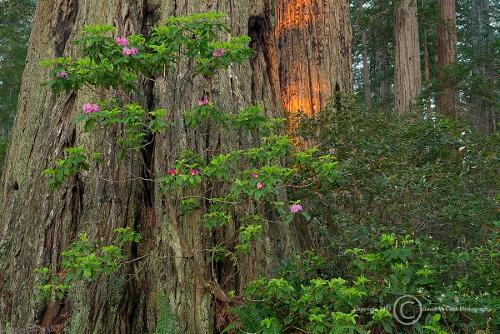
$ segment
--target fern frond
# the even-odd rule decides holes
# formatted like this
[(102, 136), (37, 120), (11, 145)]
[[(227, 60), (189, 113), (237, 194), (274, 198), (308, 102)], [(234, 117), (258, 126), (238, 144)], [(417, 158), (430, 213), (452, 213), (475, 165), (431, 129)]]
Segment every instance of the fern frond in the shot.
[(157, 314), (155, 334), (175, 334), (175, 317), (170, 308), (168, 295), (162, 291), (162, 292), (158, 293), (156, 299), (157, 309), (158, 313)]

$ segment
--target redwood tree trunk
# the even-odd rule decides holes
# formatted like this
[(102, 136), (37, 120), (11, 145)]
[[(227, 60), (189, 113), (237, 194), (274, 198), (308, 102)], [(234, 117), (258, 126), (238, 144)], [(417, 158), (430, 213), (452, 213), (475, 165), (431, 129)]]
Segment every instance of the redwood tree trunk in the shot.
[(377, 108), (381, 109), (386, 111), (391, 109), (389, 105), (390, 103), (390, 79), (391, 75), (388, 72), (388, 61), (389, 55), (387, 49), (388, 46), (381, 43), (380, 47), (377, 47), (375, 54), (375, 71), (377, 79), (376, 94)]
[[(428, 31), (426, 25), (428, 24), (427, 19), (423, 21), (422, 33), (424, 40), (424, 48), (423, 52), (424, 62), (424, 80), (426, 84), (428, 84), (430, 80), (430, 55), (428, 39)], [(422, 0), (421, 4), (422, 8), (425, 4), (424, 0)]]
[(292, 122), (296, 113), (302, 113), (311, 116), (320, 111), (334, 91), (350, 91), (352, 87), (351, 58), (351, 27), (348, 14), (348, 8), (349, 4), (347, 0), (331, 1), (309, 0), (277, 0), (276, 5), (276, 21), (275, 35), (280, 55), (279, 76), (281, 91), (281, 98), (284, 108)]
[(456, 46), (457, 42), (456, 23), (455, 0), (438, 0), (438, 5), (439, 15), (437, 31), (438, 36), (437, 45), (437, 62), (439, 73), (440, 85), (440, 89), (438, 93), (437, 104), (437, 111), (451, 118), (457, 118), (458, 108), (458, 94), (452, 66), (455, 62), (456, 56)]
[[(363, 25), (361, 28), (361, 34), (360, 38), (361, 38), (362, 53), (363, 75), (363, 79), (364, 101), (366, 110), (369, 111), (371, 110), (371, 91), (369, 71), (368, 58), (368, 48), (367, 41), (366, 30)], [(363, 11), (363, 0), (358, 0), (357, 3), (359, 11), (361, 15)]]
[[(262, 240), (242, 263), (240, 273), (228, 278), (223, 263), (214, 278), (205, 249), (222, 236), (209, 234), (199, 221), (202, 210), (180, 224), (176, 221), (177, 209), (170, 198), (160, 193), (157, 184), (141, 180), (151, 178), (150, 170), (163, 173), (182, 149), (189, 148), (209, 158), (221, 142), (240, 143), (247, 139), (230, 137), (216, 128), (209, 129), (207, 136), (192, 136), (187, 129), (180, 127), (162, 137), (156, 137), (152, 146), (133, 159), (115, 160), (115, 145), (101, 138), (114, 138), (116, 130), (110, 129), (102, 136), (87, 136), (72, 121), (83, 103), (92, 98), (95, 92), (83, 91), (57, 96), (44, 84), (49, 72), (38, 64), (40, 60), (65, 55), (78, 55), (78, 50), (71, 43), (85, 24), (115, 24), (120, 35), (147, 33), (150, 27), (168, 15), (184, 15), (195, 12), (216, 11), (226, 13), (232, 34), (250, 34), (255, 53), (251, 61), (221, 73), (214, 82), (215, 91), (214, 100), (220, 107), (235, 111), (243, 105), (261, 103), (268, 115), (279, 116), (283, 114), (283, 105), (288, 112), (295, 112), (298, 105), (306, 111), (319, 111), (334, 90), (351, 90), (350, 50), (350, 29), (347, 0), (332, 2), (328, 5), (321, 1), (260, 0), (251, 2), (217, 1), (195, 2), (165, 0), (132, 2), (123, 0), (39, 0), (34, 20), (26, 68), (10, 147), (0, 186), (0, 333), (10, 329), (42, 328), (57, 330), (63, 327), (71, 333), (149, 333), (154, 331), (156, 316), (156, 295), (162, 291), (167, 294), (177, 333), (213, 333), (226, 322), (226, 305), (215, 299), (200, 275), (226, 289), (234, 289), (238, 294), (245, 283), (259, 275), (266, 275), (283, 258), (300, 248), (301, 244), (295, 225), (265, 225)], [(77, 285), (62, 303), (47, 303), (36, 299), (34, 268), (47, 265), (54, 271), (60, 270), (60, 255), (79, 232), (88, 232), (92, 238), (111, 242), (113, 229), (124, 226), (133, 227), (144, 236), (140, 244), (127, 250), (130, 259), (138, 259), (115, 275), (100, 278), (96, 283)], [(183, 112), (207, 90), (202, 81), (184, 80), (183, 74), (190, 64), (178, 64), (177, 73), (166, 82), (159, 79), (153, 84), (144, 84), (145, 105), (169, 109), (172, 120), (180, 120)], [(90, 151), (105, 152), (105, 163), (91, 173), (82, 173), (58, 190), (49, 192), (41, 172), (62, 154), (64, 147), (82, 145)], [(234, 232), (238, 226), (228, 226), (227, 233)]]
[(475, 128), (487, 132), (491, 132), (496, 131), (496, 125), (499, 114), (496, 102), (497, 96), (495, 93), (495, 81), (499, 79), (492, 67), (494, 60), (490, 30), (490, 5), (489, 0), (471, 0), (471, 15), (472, 27), (471, 38), (473, 53), (472, 59), (473, 63), (474, 74), (479, 85), (471, 87), (470, 105), (472, 122)]
[(408, 110), (414, 103), (416, 98), (420, 94), (421, 80), (420, 55), (418, 29), (417, 10), (416, 0), (402, 0), (397, 3), (395, 15), (395, 113), (399, 115)]
[(424, 78), (426, 82), (430, 81), (430, 59), (429, 50), (427, 42), (427, 36), (425, 36), (424, 47)]

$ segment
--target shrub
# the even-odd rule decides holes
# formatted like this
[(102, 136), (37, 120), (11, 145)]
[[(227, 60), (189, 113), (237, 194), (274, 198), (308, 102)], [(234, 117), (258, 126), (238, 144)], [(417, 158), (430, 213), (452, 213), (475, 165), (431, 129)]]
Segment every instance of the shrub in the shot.
[[(491, 224), (497, 217), (495, 192), (498, 187), (498, 134), (486, 135), (475, 132), (466, 125), (421, 112), (396, 117), (386, 113), (367, 113), (360, 110), (357, 101), (348, 96), (337, 96), (327, 109), (314, 119), (303, 118), (299, 134), (304, 139), (317, 144), (318, 153), (331, 153), (337, 156), (335, 173), (336, 187), (294, 189), (293, 195), (310, 209), (311, 227), (315, 235), (315, 252), (295, 256), (287, 260), (272, 277), (257, 279), (246, 288), (246, 302), (232, 310), (237, 318), (226, 330), (257, 333), (473, 333), (480, 331), (491, 334), (500, 324), (498, 313), (499, 297), (498, 224)], [(396, 306), (418, 305), (417, 299), (421, 306), (401, 310)], [(420, 309), (424, 312), (416, 323), (412, 324), (413, 317), (418, 318)]]
[(339, 255), (332, 251), (326, 256), (309, 253), (295, 256), (283, 265), (275, 278), (266, 279), (262, 278), (250, 283), (246, 290), (246, 302), (232, 310), (238, 319), (228, 327), (227, 331), (237, 328), (243, 332), (262, 333), (468, 333), (474, 333), (481, 330), (489, 334), (500, 325), (500, 318), (497, 310), (499, 306), (500, 270), (498, 262), (499, 247), (496, 234), (483, 246), (464, 251), (457, 250), (450, 252), (438, 242), (397, 236), (393, 234), (384, 234), (369, 248), (352, 248)]
[[(338, 168), (343, 177), (340, 187), (316, 197), (314, 193), (303, 194), (313, 202), (307, 205), (317, 209), (312, 213), (316, 218), (317, 230), (335, 230), (336, 242), (365, 245), (382, 233), (414, 233), (418, 236), (430, 235), (452, 246), (480, 245), (488, 231), (487, 226), (497, 217), (495, 192), (499, 185), (498, 172), (498, 150), (500, 142), (498, 134), (486, 135), (473, 131), (463, 124), (422, 113), (409, 114), (399, 117), (386, 113), (367, 113), (357, 108), (357, 102), (348, 97), (340, 97), (340, 107), (332, 105), (316, 119), (305, 121), (302, 131), (303, 137), (317, 142), (323, 152), (334, 152), (338, 158)], [(338, 238), (339, 233), (346, 238)]]

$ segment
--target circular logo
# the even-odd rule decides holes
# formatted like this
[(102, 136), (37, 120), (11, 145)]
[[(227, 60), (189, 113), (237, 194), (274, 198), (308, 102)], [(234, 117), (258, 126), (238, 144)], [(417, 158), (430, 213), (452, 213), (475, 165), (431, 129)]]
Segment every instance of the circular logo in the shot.
[(398, 298), (395, 302), (393, 308), (393, 314), (396, 321), (403, 325), (409, 326), (414, 324), (418, 322), (422, 316), (423, 310), (422, 305), (418, 298), (414, 296), (410, 295), (405, 295)]

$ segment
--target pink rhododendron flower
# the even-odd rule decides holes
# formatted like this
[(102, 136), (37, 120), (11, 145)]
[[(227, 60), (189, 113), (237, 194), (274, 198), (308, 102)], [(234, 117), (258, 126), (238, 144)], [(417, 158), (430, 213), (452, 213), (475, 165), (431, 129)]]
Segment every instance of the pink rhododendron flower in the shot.
[(64, 70), (60, 72), (57, 75), (58, 78), (64, 79), (68, 77), (67, 71), (66, 73)]
[(124, 47), (128, 46), (128, 42), (127, 38), (121, 37), (117, 37), (116, 36), (115, 41), (118, 46)]
[(199, 173), (199, 171), (195, 169), (191, 169), (190, 172), (191, 175), (194, 176), (198, 175)]
[(259, 189), (259, 190), (264, 188), (264, 183), (260, 182), (259, 181), (256, 185), (256, 188)]
[(130, 48), (126, 47), (124, 48), (123, 49), (122, 55), (123, 54), (125, 56), (129, 56), (136, 55), (138, 53), (138, 49), (136, 48)]
[(169, 169), (168, 172), (169, 175), (174, 176), (177, 174), (177, 170), (173, 168), (171, 169)]
[(251, 175), (252, 178), (257, 178), (258, 176), (259, 175), (255, 172), (252, 172)]
[(208, 104), (209, 102), (207, 98), (202, 98), (197, 101), (198, 106), (203, 106)]
[(303, 211), (303, 207), (299, 204), (294, 204), (290, 206), (289, 209), (290, 212), (295, 214), (296, 213)]
[(212, 53), (213, 57), (217, 57), (215, 58), (221, 57), (225, 54), (225, 50), (223, 49), (214, 49)]
[(90, 113), (99, 112), (100, 110), (99, 106), (95, 104), (85, 103), (82, 107), (83, 112), (86, 113)]

